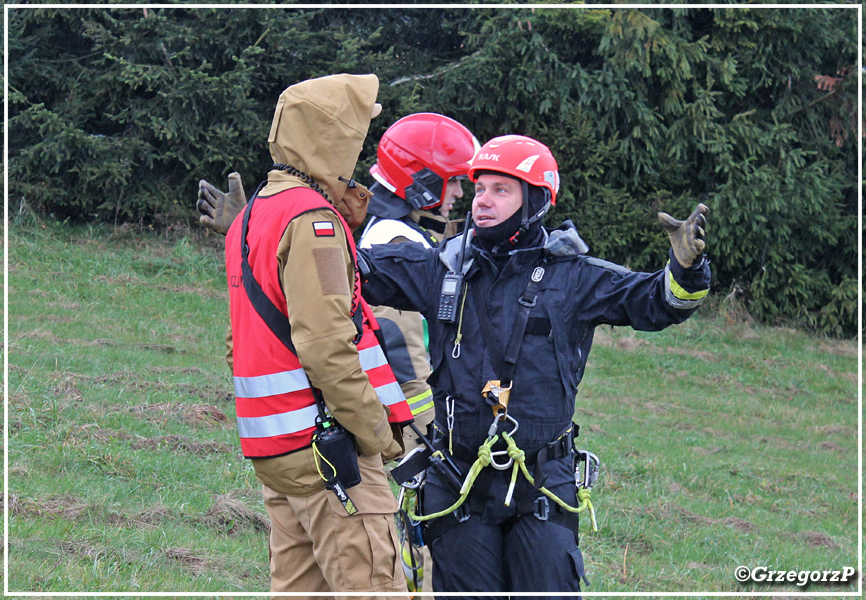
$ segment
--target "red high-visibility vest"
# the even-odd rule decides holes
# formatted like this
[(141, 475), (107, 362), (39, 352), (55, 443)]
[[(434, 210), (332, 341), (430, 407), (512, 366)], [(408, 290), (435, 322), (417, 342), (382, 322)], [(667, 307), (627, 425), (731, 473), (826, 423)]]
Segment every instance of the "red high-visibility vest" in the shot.
[[(247, 458), (265, 458), (279, 456), (310, 446), (318, 412), (309, 381), (296, 355), (285, 346), (261, 318), (247, 296), (242, 281), (241, 237), (243, 213), (232, 224), (226, 239), (226, 265), (229, 290), (233, 345), (233, 373), (238, 427), (243, 455)], [(308, 188), (293, 188), (270, 197), (257, 199), (250, 217), (247, 241), (250, 248), (249, 261), (254, 275), (265, 293), (283, 314), (287, 314), (286, 303), (274, 259), (280, 239), (289, 223), (300, 214), (313, 210), (328, 209), (338, 215), (354, 261), (356, 251), (354, 241), (344, 220), (322, 196)], [(405, 423), (412, 420), (410, 409), (375, 334), (378, 324), (360, 294), (360, 279), (356, 275), (354, 287), (353, 311), (363, 311), (363, 334), (357, 346), (361, 366), (382, 403), (390, 410), (389, 423)]]

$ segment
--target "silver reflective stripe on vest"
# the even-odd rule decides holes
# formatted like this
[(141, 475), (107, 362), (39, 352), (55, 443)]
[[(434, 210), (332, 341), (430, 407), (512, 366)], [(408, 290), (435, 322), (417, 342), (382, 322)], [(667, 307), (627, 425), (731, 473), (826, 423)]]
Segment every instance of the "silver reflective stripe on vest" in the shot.
[[(249, 377), (234, 377), (234, 389), (236, 397), (247, 398), (259, 398), (300, 391), (309, 388), (310, 385), (303, 368), (273, 374)], [(372, 347), (359, 351), (359, 358), (362, 370), (367, 371), (387, 364), (387, 360), (380, 346), (376, 345)]]
[(310, 385), (303, 368), (273, 374), (250, 377), (234, 377), (234, 389), (236, 397), (245, 398), (259, 398), (294, 392), (309, 389)]
[(386, 358), (379, 344), (359, 351), (359, 357), (362, 370), (367, 371), (387, 364)]
[(374, 388), (382, 405), (389, 406), (404, 401), (405, 397), (397, 381)]
[(240, 438), (265, 438), (295, 433), (314, 426), (318, 412), (318, 408), (314, 405), (305, 408), (275, 415), (259, 417), (238, 417), (237, 421)]

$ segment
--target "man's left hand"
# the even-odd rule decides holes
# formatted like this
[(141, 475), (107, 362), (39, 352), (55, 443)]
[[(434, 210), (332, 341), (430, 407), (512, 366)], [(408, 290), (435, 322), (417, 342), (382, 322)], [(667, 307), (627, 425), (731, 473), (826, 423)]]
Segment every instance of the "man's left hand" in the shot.
[(662, 225), (668, 234), (675, 257), (678, 263), (685, 268), (690, 268), (703, 253), (705, 248), (706, 220), (707, 207), (700, 202), (691, 215), (684, 221), (680, 221), (663, 212), (658, 213), (658, 217)]

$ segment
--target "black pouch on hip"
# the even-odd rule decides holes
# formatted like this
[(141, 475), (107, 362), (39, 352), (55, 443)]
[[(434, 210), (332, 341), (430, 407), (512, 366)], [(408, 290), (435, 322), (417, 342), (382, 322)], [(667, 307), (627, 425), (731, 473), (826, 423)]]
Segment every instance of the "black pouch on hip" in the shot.
[(319, 420), (313, 440), (314, 446), (319, 456), (319, 467), (326, 482), (336, 479), (345, 490), (360, 483), (361, 479), (358, 462), (358, 458), (353, 435), (338, 423), (332, 419), (323, 423)]

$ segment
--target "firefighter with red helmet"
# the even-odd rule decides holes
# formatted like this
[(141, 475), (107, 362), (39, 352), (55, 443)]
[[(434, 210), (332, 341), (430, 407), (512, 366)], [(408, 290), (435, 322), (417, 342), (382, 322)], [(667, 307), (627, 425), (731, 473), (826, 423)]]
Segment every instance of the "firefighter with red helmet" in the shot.
[[(455, 201), (463, 196), (461, 180), (466, 180), (470, 163), (479, 146), (475, 137), (465, 126), (451, 118), (437, 113), (417, 113), (401, 118), (386, 130), (377, 146), (377, 161), (369, 170), (375, 181), (370, 189), (374, 193), (368, 208), (370, 219), (360, 239), (359, 248), (368, 248), (375, 244), (391, 244), (412, 241), (429, 248), (438, 246), (444, 236), (451, 235), (456, 222), (448, 222), (448, 214)], [(401, 311), (386, 306), (374, 306), (373, 310), (382, 330), (390, 362), (410, 406), (418, 431), (425, 432), (434, 419), (432, 392), (427, 380), (431, 372), (425, 339), (423, 318), (417, 312)], [(405, 532), (411, 528), (407, 525), (403, 530), (403, 560), (410, 591), (422, 591), (425, 572), (429, 574), (429, 552), (416, 546)], [(404, 429), (404, 444), (407, 451), (422, 445), (410, 428)]]
[[(376, 182), (370, 187), (373, 196), (368, 207), (368, 213), (371, 217), (361, 236), (359, 247), (368, 248), (375, 244), (417, 242), (428, 248), (437, 246), (447, 233), (449, 221), (433, 210), (452, 203), (463, 195), (460, 179), (466, 179), (470, 163), (479, 146), (477, 140), (465, 126), (446, 116), (434, 113), (417, 113), (402, 118), (389, 127), (380, 140), (377, 150), (377, 161), (369, 170)], [(374, 307), (374, 312), (381, 325), (392, 366), (410, 405), (417, 426), (423, 430), (433, 417), (432, 391), (426, 381), (430, 371), (421, 316), (413, 312), (402, 312), (386, 307)], [(415, 444), (406, 439), (408, 449)]]
[(545, 144), (529, 137), (513, 135), (491, 139), (474, 157), (467, 173), (475, 188), (470, 222), (463, 234), (429, 250), (417, 244), (378, 245), (358, 250), (365, 297), (373, 304), (420, 312), (428, 321), (436, 422), (432, 453), (419, 496), (425, 528), (424, 537), (433, 555), (433, 587), (436, 592), (541, 592), (565, 597), (579, 592), (586, 573), (578, 541), (578, 514), (588, 498), (575, 482), (580, 453), (575, 451), (575, 396), (585, 368), (595, 327), (604, 323), (652, 332), (686, 320), (699, 307), (708, 292), (710, 273), (704, 250), (706, 206), (701, 205), (683, 222), (661, 213), (659, 217), (672, 242), (667, 265), (654, 273), (640, 273), (587, 255), (589, 250), (569, 220), (554, 230), (542, 227), (544, 215), (556, 201), (560, 183), (557, 162)]

